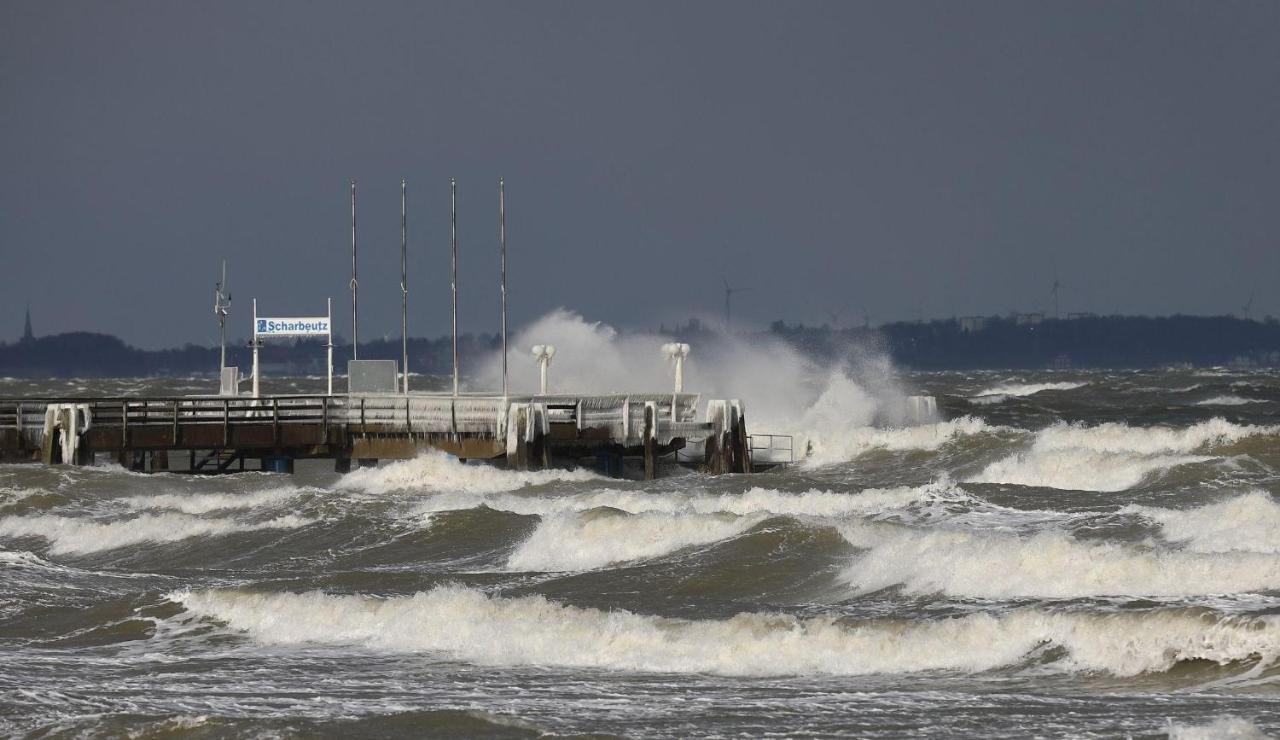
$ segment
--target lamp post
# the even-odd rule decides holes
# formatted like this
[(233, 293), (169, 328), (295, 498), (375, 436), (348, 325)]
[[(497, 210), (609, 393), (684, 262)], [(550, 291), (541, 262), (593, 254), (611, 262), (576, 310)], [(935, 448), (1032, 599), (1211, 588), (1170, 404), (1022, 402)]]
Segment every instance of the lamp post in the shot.
[(552, 345), (537, 345), (532, 348), (532, 355), (539, 364), (540, 370), (540, 395), (546, 395), (548, 391), (548, 368), (556, 352), (556, 348)]
[(683, 368), (684, 362), (690, 351), (690, 346), (685, 343), (667, 343), (662, 346), (662, 351), (674, 363), (674, 393), (683, 393)]

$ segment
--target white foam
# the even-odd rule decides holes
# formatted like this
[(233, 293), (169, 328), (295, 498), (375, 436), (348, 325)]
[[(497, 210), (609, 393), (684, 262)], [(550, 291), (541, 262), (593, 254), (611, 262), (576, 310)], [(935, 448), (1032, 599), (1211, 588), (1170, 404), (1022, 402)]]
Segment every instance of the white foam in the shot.
[(290, 529), (305, 526), (312, 522), (292, 514), (259, 523), (246, 523), (228, 518), (202, 518), (185, 514), (168, 513), (164, 514), (143, 514), (134, 518), (105, 522), (52, 515), (6, 517), (0, 520), (0, 536), (14, 537), (37, 536), (49, 541), (52, 554), (83, 554), (109, 550), (149, 542), (157, 543), (172, 542), (194, 537), (213, 536), (267, 529)]
[(1132, 427), (1124, 424), (1107, 423), (1091, 427), (1061, 423), (1037, 431), (1032, 447), (996, 461), (971, 478), (969, 482), (1037, 486), (1072, 490), (1119, 491), (1134, 487), (1154, 472), (1182, 465), (1215, 459), (1212, 455), (1190, 453), (1211, 453), (1217, 448), (1252, 436), (1276, 434), (1280, 428), (1233, 424), (1217, 418), (1185, 428), (1153, 427)]
[(1025, 538), (1009, 532), (936, 528), (923, 529), (888, 523), (847, 522), (839, 526), (842, 534), (853, 546), (864, 549), (846, 569), (843, 578), (859, 594), (899, 585), (909, 593), (1002, 599), (1031, 597), (1072, 598), (1095, 596), (1184, 596), (1253, 593), (1280, 589), (1280, 556), (1262, 553), (1199, 553), (1102, 542), (1080, 541), (1062, 532), (1046, 531)]
[(700, 515), (652, 513), (630, 514), (610, 509), (597, 509), (588, 512), (555, 515), (544, 518), (535, 530), (509, 557), (508, 566), (512, 570), (545, 572), (587, 570), (629, 561), (643, 560), (668, 554), (687, 547), (707, 544), (738, 535), (759, 521), (762, 517), (741, 517), (730, 515)]
[(1007, 397), (1024, 397), (1051, 390), (1062, 391), (1084, 387), (1088, 383), (1082, 382), (1051, 382), (1047, 383), (1007, 383), (996, 385), (981, 391), (975, 395), (975, 398), (998, 396)]
[(542, 485), (558, 481), (583, 481), (597, 479), (596, 474), (583, 470), (512, 471), (499, 469), (488, 465), (468, 465), (445, 453), (433, 451), (411, 460), (400, 461), (376, 468), (361, 468), (344, 475), (336, 484), (337, 489), (361, 491), (378, 495), (400, 491), (451, 491), (481, 494), (515, 490), (527, 486)]
[(1270, 495), (1263, 491), (1253, 491), (1224, 501), (1190, 509), (1170, 509), (1133, 505), (1125, 507), (1121, 512), (1141, 515), (1158, 523), (1165, 538), (1197, 552), (1211, 553), (1241, 551), (1280, 553), (1280, 507)]
[(221, 591), (175, 592), (168, 596), (195, 614), (219, 621), (268, 645), (331, 644), (394, 652), (429, 652), (484, 665), (536, 665), (601, 668), (614, 670), (733, 675), (848, 675), (929, 671), (976, 672), (1017, 665), (1044, 646), (1061, 646), (1069, 656), (1054, 665), (1063, 671), (1105, 671), (1122, 676), (1166, 670), (1179, 661), (1196, 659), (1227, 663), (1257, 656), (1270, 663), (1280, 648), (1280, 625), (1275, 617), (1214, 617), (1178, 610), (1100, 614), (1021, 610), (998, 616), (984, 614), (925, 621), (883, 620), (842, 621), (830, 616), (802, 619), (780, 614), (746, 613), (724, 620), (682, 620), (563, 606), (540, 597), (498, 598), (456, 585), (402, 597)]
[(129, 497), (121, 500), (127, 505), (137, 510), (156, 509), (170, 509), (190, 514), (199, 514), (223, 510), (255, 508), (284, 502), (298, 495), (303, 490), (292, 487), (282, 487), (268, 490), (243, 493), (220, 493), (194, 494), (176, 493)]
[(1269, 736), (1257, 725), (1247, 720), (1232, 716), (1222, 716), (1204, 724), (1189, 724), (1169, 723), (1168, 736), (1170, 740), (1266, 740)]
[(1221, 395), (1194, 402), (1198, 406), (1234, 406), (1251, 404), (1264, 402), (1259, 399), (1253, 399), (1245, 398), (1233, 395)]

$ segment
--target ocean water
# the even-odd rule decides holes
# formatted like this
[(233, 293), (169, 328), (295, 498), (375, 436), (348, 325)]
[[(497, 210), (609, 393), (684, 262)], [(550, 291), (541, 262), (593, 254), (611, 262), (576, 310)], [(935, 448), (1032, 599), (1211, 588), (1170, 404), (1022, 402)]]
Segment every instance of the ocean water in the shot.
[[(748, 416), (755, 431), (795, 432), (812, 457), (799, 465), (758, 475), (710, 477), (682, 470), (655, 482), (601, 478), (588, 470), (518, 473), (433, 455), (338, 476), (327, 463), (299, 464), (297, 475), (143, 475), (112, 467), (0, 466), (0, 734), (39, 737), (539, 736), (716, 737), (728, 736), (1263, 737), (1280, 730), (1280, 375), (1268, 372), (1178, 370), (1145, 372), (899, 373), (891, 392), (935, 394), (943, 417), (923, 424), (894, 423), (885, 383), (830, 378), (792, 418)], [(0, 395), (206, 392), (212, 380), (0, 381)], [(320, 380), (278, 381), (279, 390), (312, 391)]]

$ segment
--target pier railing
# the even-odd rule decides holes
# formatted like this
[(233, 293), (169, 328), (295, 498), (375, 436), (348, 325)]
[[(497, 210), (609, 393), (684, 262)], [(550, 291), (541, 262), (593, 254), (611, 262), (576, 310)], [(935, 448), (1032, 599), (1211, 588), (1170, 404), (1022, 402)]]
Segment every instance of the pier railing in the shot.
[(641, 439), (646, 405), (653, 404), (658, 413), (659, 437), (686, 436), (707, 426), (696, 419), (697, 394), (650, 394), (578, 396), (497, 396), (491, 395), (371, 394), (367, 395), (287, 395), (258, 398), (238, 397), (0, 399), (0, 430), (16, 430), (24, 436), (43, 432), (48, 406), (72, 404), (86, 412), (85, 428), (108, 426), (122, 429), (159, 426), (218, 425), (227, 428), (248, 425), (292, 426), (301, 424), (340, 427), (349, 433), (452, 434), (504, 438), (509, 406), (514, 403), (538, 403), (546, 408), (549, 423), (573, 423), (579, 430), (599, 428), (618, 441)]

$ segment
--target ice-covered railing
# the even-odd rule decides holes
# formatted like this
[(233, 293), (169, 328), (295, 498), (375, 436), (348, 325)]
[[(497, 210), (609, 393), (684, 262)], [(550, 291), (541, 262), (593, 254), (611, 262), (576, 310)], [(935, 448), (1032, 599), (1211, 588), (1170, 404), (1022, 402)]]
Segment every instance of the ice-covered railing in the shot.
[[(339, 425), (354, 433), (403, 432), (418, 434), (459, 434), (504, 437), (509, 403), (531, 403), (543, 406), (549, 423), (573, 423), (580, 430), (603, 429), (610, 438), (629, 443), (642, 440), (646, 405), (652, 404), (656, 410), (657, 434), (664, 442), (673, 437), (692, 436), (706, 426), (697, 419), (698, 394), (615, 394), (592, 396), (561, 395), (504, 397), (493, 395), (362, 394), (351, 396), (314, 396), (145, 398), (88, 398), (75, 400), (88, 406), (96, 425), (115, 426), (218, 424), (226, 426), (261, 423)], [(0, 399), (0, 429), (13, 428), (31, 434), (44, 428), (45, 409), (61, 399)]]

